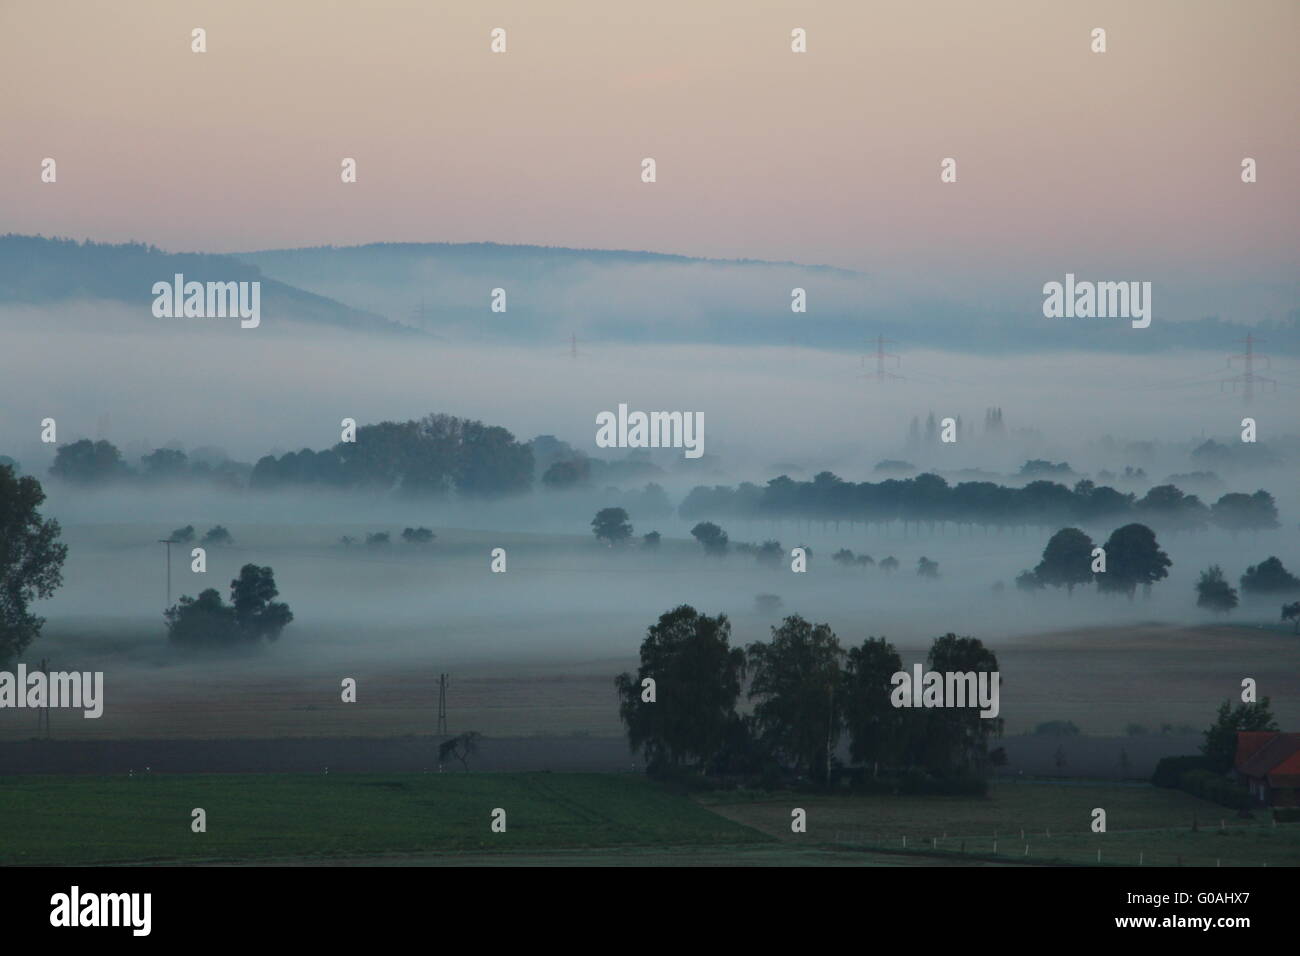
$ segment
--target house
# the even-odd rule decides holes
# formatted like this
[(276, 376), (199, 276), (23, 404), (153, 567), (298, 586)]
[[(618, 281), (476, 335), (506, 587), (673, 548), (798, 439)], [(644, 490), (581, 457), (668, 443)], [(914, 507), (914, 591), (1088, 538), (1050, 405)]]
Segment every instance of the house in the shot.
[(1252, 800), (1261, 806), (1280, 807), (1300, 807), (1300, 733), (1256, 732), (1238, 732), (1233, 774), (1248, 787)]

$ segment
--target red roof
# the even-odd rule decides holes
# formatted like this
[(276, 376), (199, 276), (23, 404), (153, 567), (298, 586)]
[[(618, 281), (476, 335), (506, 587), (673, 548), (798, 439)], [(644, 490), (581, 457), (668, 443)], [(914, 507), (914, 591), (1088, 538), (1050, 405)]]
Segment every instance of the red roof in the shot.
[(1300, 787), (1300, 747), (1295, 753), (1271, 769), (1268, 773), (1268, 781), (1271, 786), (1277, 788), (1293, 788)]
[(1262, 732), (1239, 732), (1235, 768), (1244, 776), (1255, 778), (1266, 778), (1272, 787), (1291, 787), (1300, 786), (1300, 733)]
[(1277, 732), (1239, 732), (1237, 734), (1237, 744), (1234, 762), (1234, 768), (1240, 770), (1245, 763), (1262, 747), (1276, 736)]

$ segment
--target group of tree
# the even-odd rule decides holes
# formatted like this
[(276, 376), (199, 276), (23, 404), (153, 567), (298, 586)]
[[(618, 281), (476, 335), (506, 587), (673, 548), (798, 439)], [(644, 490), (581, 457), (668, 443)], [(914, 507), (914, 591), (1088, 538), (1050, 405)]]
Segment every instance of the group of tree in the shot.
[(271, 568), (247, 564), (241, 568), (239, 577), (230, 582), (230, 603), (226, 605), (216, 588), (205, 589), (196, 597), (182, 596), (177, 603), (164, 612), (169, 639), (178, 646), (207, 649), (218, 649), (255, 644), (264, 639), (274, 642), (294, 617), (287, 604), (273, 600), (279, 595)]
[[(1154, 530), (1140, 523), (1131, 523), (1113, 531), (1102, 547), (1103, 555), (1094, 555), (1097, 546), (1086, 532), (1074, 527), (1059, 529), (1048, 541), (1039, 564), (1033, 569), (1022, 572), (1015, 581), (1021, 590), (1034, 591), (1049, 586), (1066, 589), (1071, 595), (1075, 587), (1095, 582), (1099, 591), (1122, 594), (1132, 598), (1140, 585), (1149, 593), (1150, 586), (1166, 577), (1172, 562), (1159, 545)], [(1099, 562), (1104, 560), (1104, 571)]]
[(528, 491), (533, 481), (533, 459), (530, 447), (517, 441), (507, 429), (443, 414), (431, 414), (417, 421), (397, 422), (388, 421), (358, 427), (353, 441), (341, 441), (323, 452), (309, 449), (258, 459), (249, 482), (254, 490), (309, 485), (343, 489), (362, 488), (399, 491), (414, 496), (439, 496), (453, 491), (468, 497), (495, 498)]
[[(625, 546), (633, 536), (633, 528), (626, 509), (619, 507), (608, 507), (598, 511), (590, 524), (597, 540), (612, 548)], [(657, 531), (651, 531), (642, 536), (642, 547), (647, 550), (657, 550), (661, 543), (661, 534)]]
[(55, 459), (49, 470), (50, 475), (63, 481), (84, 487), (126, 482), (151, 485), (200, 481), (226, 488), (242, 488), (247, 482), (253, 467), (229, 459), (219, 449), (199, 449), (191, 457), (179, 449), (160, 448), (140, 458), (138, 466), (133, 467), (124, 459), (120, 450), (108, 440), (81, 439), (57, 447)]
[[(227, 546), (233, 544), (233, 538), (228, 529), (220, 525), (216, 525), (208, 529), (199, 541), (202, 546), (209, 547)], [(167, 539), (174, 543), (183, 544), (195, 542), (197, 532), (192, 524), (181, 528), (175, 529), (169, 534)]]
[(909, 478), (857, 483), (846, 481), (827, 471), (806, 482), (780, 476), (762, 486), (747, 482), (736, 486), (696, 486), (679, 506), (679, 515), (688, 521), (734, 517), (744, 520), (794, 521), (875, 525), (896, 523), (985, 528), (1044, 527), (1074, 522), (1089, 524), (1132, 518), (1169, 531), (1197, 531), (1213, 524), (1235, 533), (1278, 527), (1277, 508), (1269, 492), (1225, 494), (1211, 507), (1170, 484), (1153, 487), (1141, 498), (1083, 478), (1072, 487), (1042, 478), (1017, 487), (986, 481), (967, 481), (952, 485), (939, 475), (928, 473)]
[[(977, 707), (896, 708), (892, 703), (893, 676), (904, 669), (898, 651), (884, 638), (868, 638), (862, 645), (845, 649), (829, 625), (810, 622), (795, 614), (771, 629), (771, 639), (741, 648), (731, 644), (731, 624), (726, 615), (708, 616), (685, 604), (665, 613), (649, 628), (640, 649), (640, 665), (636, 673), (625, 672), (616, 678), (621, 717), (633, 750), (644, 754), (649, 772), (664, 775), (703, 774), (783, 775), (823, 782), (829, 778), (838, 741), (847, 734), (851, 760), (872, 773), (913, 771), (944, 778), (979, 779), (989, 766), (988, 740), (1001, 732), (1001, 719), (980, 717)], [(948, 634), (934, 641), (927, 658), (928, 670), (942, 672), (997, 671), (996, 657), (976, 639)], [(742, 717), (736, 709), (743, 690), (753, 705), (751, 714)]]
[(1165, 757), (1158, 762), (1151, 781), (1157, 786), (1183, 789), (1197, 796), (1245, 812), (1251, 799), (1245, 787), (1225, 776), (1234, 766), (1240, 732), (1276, 732), (1279, 728), (1270, 708), (1270, 699), (1265, 697), (1256, 702), (1241, 702), (1235, 708), (1226, 700), (1219, 706), (1215, 721), (1205, 731), (1199, 754)]
[(67, 546), (60, 542), (61, 529), (57, 520), (44, 518), (38, 510), (46, 498), (40, 482), (32, 476), (17, 476), (12, 466), (0, 464), (0, 664), (5, 664), (23, 652), (40, 633), (45, 620), (31, 612), (30, 606), (34, 600), (49, 598), (62, 583), (62, 567), (67, 555)]
[[(1259, 564), (1250, 566), (1238, 581), (1243, 592), (1264, 595), (1292, 594), (1300, 591), (1300, 579), (1290, 573), (1276, 556), (1272, 556)], [(1197, 605), (1217, 613), (1226, 613), (1237, 607), (1239, 602), (1238, 590), (1230, 585), (1220, 565), (1214, 565), (1202, 572), (1196, 587), (1197, 595)], [(1300, 602), (1293, 606), (1299, 610), (1292, 611), (1293, 605), (1282, 605), (1282, 621), (1290, 620), (1300, 614)]]

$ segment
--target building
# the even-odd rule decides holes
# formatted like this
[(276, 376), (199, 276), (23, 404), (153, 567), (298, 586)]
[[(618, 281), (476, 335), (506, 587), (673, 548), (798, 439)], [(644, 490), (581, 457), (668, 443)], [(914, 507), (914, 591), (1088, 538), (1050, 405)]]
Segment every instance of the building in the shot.
[(1248, 787), (1252, 800), (1261, 806), (1278, 807), (1300, 807), (1300, 733), (1257, 732), (1238, 732), (1233, 774)]

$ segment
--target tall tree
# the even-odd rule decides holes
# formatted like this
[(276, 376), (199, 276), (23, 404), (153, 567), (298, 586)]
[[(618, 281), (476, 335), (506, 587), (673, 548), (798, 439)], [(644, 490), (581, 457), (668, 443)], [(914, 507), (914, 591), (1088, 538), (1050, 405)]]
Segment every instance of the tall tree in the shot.
[(1227, 581), (1220, 566), (1214, 565), (1202, 572), (1196, 586), (1197, 596), (1197, 606), (1219, 613), (1225, 613), (1235, 608), (1238, 604), (1238, 592)]
[[(909, 730), (909, 749), (914, 760), (933, 772), (944, 774), (983, 773), (987, 767), (989, 739), (1002, 733), (1003, 721), (1001, 717), (981, 717), (979, 706), (929, 708), (910, 712), (907, 719)], [(927, 657), (928, 670), (942, 674), (955, 673), (990, 674), (1000, 671), (996, 655), (976, 638), (949, 633), (934, 640)]]
[(730, 644), (731, 623), (725, 615), (710, 617), (685, 604), (661, 615), (657, 623), (649, 627), (640, 649), (640, 666), (635, 676), (626, 672), (616, 678), (622, 718), (632, 749), (643, 753), (652, 772), (689, 767), (703, 769), (723, 745), (729, 721), (733, 720), (745, 670), (744, 651)]
[(1057, 587), (1065, 587), (1071, 596), (1074, 586), (1091, 582), (1094, 576), (1091, 568), (1094, 543), (1090, 537), (1080, 529), (1071, 527), (1059, 530), (1049, 539), (1040, 562), (1034, 570), (1034, 575), (1042, 584)]
[(248, 638), (256, 640), (264, 637), (270, 640), (276, 640), (286, 625), (292, 622), (293, 615), (287, 604), (272, 601), (279, 593), (276, 587), (272, 569), (268, 567), (260, 567), (250, 563), (242, 566), (239, 577), (231, 582), (231, 599), (236, 623)]
[(1096, 579), (1100, 590), (1127, 594), (1131, 599), (1138, 585), (1146, 587), (1165, 578), (1172, 563), (1167, 554), (1160, 549), (1154, 532), (1146, 526), (1136, 522), (1117, 529), (1111, 534), (1104, 546), (1106, 558), (1106, 572), (1097, 574)]
[(628, 514), (625, 509), (616, 507), (602, 509), (598, 511), (591, 523), (595, 537), (600, 541), (606, 542), (610, 546), (620, 545), (630, 538), (634, 530), (628, 519)]
[(1288, 571), (1277, 557), (1272, 556), (1258, 565), (1250, 566), (1240, 579), (1241, 590), (1254, 593), (1284, 593), (1300, 591), (1300, 580)]
[(755, 701), (754, 715), (759, 736), (777, 756), (784, 758), (794, 770), (809, 773), (814, 779), (825, 780), (829, 769), (829, 759), (840, 733), (843, 699), (835, 694), (841, 683), (841, 664), (845, 653), (828, 624), (812, 624), (798, 615), (787, 617), (779, 627), (773, 627), (771, 643), (753, 642), (746, 650), (752, 677), (748, 696)]
[(1226, 699), (1218, 709), (1216, 722), (1204, 731), (1204, 741), (1200, 749), (1214, 771), (1224, 773), (1233, 766), (1236, 750), (1238, 732), (1261, 731), (1277, 731), (1279, 728), (1270, 710), (1270, 698), (1264, 697), (1257, 703), (1240, 703), (1234, 710)]
[(693, 527), (690, 533), (702, 546), (706, 554), (717, 556), (725, 555), (728, 549), (729, 540), (725, 531), (717, 525), (711, 522), (700, 522)]
[(22, 653), (40, 633), (45, 620), (29, 611), (33, 600), (49, 598), (62, 583), (61, 569), (67, 554), (67, 547), (59, 541), (61, 530), (57, 521), (43, 518), (38, 510), (45, 498), (40, 482), (32, 476), (17, 477), (13, 467), (0, 465), (0, 663), (4, 663)]
[(862, 645), (849, 649), (843, 674), (842, 699), (845, 726), (850, 739), (850, 755), (855, 762), (874, 764), (877, 771), (880, 764), (897, 761), (901, 711), (893, 706), (890, 700), (893, 675), (902, 670), (901, 658), (893, 645), (883, 638), (867, 638)]
[(51, 475), (69, 482), (87, 485), (102, 483), (127, 474), (128, 470), (118, 449), (110, 443), (104, 440), (93, 442), (87, 438), (69, 444), (59, 446), (55, 459), (49, 470)]

